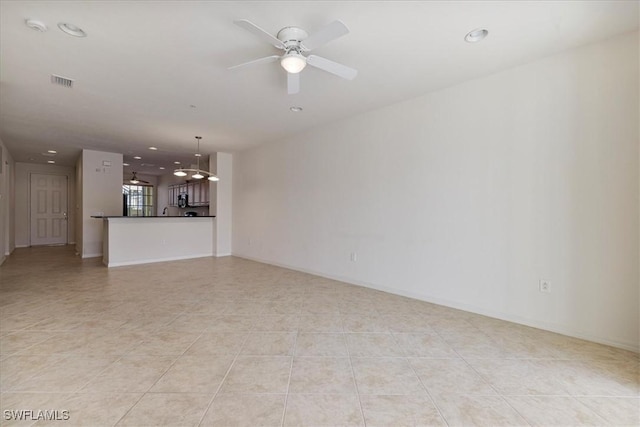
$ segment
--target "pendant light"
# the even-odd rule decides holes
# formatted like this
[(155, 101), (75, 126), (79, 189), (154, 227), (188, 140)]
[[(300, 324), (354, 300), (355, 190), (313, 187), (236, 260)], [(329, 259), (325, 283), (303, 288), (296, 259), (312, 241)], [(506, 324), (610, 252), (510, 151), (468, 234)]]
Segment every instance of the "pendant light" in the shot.
[(199, 164), (201, 156), (199, 146), (200, 148), (200, 140), (203, 138), (200, 136), (195, 136), (197, 143), (197, 151), (195, 155), (197, 158), (197, 169), (189, 168), (179, 168), (173, 171), (175, 176), (183, 177), (188, 175), (187, 171), (188, 172), (193, 172), (190, 178), (197, 179), (202, 179), (206, 177), (211, 181), (219, 181), (219, 178), (214, 174), (210, 172), (205, 170), (201, 170)]
[(197, 158), (197, 169), (196, 171), (191, 177), (195, 179), (201, 179), (205, 176), (201, 174), (199, 164), (201, 155), (199, 150), (200, 144), (200, 140), (203, 138), (200, 136), (196, 136), (197, 144), (197, 151), (195, 155)]

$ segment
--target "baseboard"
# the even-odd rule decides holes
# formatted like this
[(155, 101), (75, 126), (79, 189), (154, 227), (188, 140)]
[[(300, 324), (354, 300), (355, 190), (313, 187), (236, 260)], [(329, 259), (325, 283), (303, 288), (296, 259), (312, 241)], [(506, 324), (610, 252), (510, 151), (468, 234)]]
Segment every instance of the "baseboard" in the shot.
[(31, 246), (29, 245), (17, 245), (14, 247), (19, 248), (27, 248)]
[(307, 269), (235, 253), (232, 253), (233, 256), (274, 266), (285, 268), (351, 284), (423, 301), (447, 307), (461, 310), (539, 329), (618, 348), (638, 353), (640, 353), (640, 346), (633, 343), (610, 340), (597, 336), (577, 332), (561, 325), (550, 324), (505, 313), (485, 309), (470, 305), (444, 299), (437, 298), (427, 295), (395, 289), (390, 287), (382, 286), (341, 276), (328, 274), (310, 269)]
[(183, 256), (162, 258), (151, 259), (145, 260), (127, 261), (123, 262), (113, 262), (105, 263), (106, 266), (110, 268), (113, 267), (127, 266), (134, 265), (146, 264), (162, 262), (175, 261), (190, 259), (199, 258), (210, 257), (214, 256), (210, 253), (200, 254)]
[(215, 257), (221, 257), (232, 256), (232, 253), (219, 253), (215, 254)]
[(88, 258), (92, 258), (101, 257), (104, 255), (101, 253), (94, 253), (92, 254), (83, 254), (82, 257), (83, 259)]
[(2, 256), (0, 259), (0, 266), (2, 266), (2, 265), (5, 261), (7, 257), (6, 256)]

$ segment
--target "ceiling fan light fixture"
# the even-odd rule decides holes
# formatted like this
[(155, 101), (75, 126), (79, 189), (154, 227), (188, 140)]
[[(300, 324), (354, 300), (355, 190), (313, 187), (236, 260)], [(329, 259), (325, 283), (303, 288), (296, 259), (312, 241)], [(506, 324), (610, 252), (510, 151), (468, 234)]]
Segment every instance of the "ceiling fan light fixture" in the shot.
[(307, 63), (306, 58), (302, 55), (296, 52), (290, 52), (283, 56), (281, 60), (281, 65), (288, 73), (296, 74), (302, 71), (305, 67)]
[(181, 169), (178, 169), (174, 171), (174, 175), (177, 176), (182, 177), (187, 176), (187, 173), (185, 172)]
[(200, 171), (198, 171), (190, 177), (192, 177), (192, 178), (196, 179), (200, 179), (204, 178), (204, 175), (201, 174)]
[(207, 179), (211, 181), (219, 181), (219, 178), (218, 177), (214, 175), (210, 175)]

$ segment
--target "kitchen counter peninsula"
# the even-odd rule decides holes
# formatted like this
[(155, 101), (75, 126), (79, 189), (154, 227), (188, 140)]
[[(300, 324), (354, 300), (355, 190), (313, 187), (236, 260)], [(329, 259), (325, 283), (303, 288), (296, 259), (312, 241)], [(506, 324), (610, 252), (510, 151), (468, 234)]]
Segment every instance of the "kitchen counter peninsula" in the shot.
[(138, 217), (116, 216), (92, 216), (103, 221), (103, 262), (107, 267), (111, 267), (158, 262), (214, 256), (213, 246), (214, 216), (156, 216)]

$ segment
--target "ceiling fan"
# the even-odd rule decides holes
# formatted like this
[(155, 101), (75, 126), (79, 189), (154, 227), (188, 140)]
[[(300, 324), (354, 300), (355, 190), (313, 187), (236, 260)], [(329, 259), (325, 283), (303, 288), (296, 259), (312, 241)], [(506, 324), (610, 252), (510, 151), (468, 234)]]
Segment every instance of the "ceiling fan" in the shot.
[(149, 184), (149, 182), (138, 178), (135, 171), (134, 171), (130, 180), (130, 183), (135, 185), (136, 184), (142, 183)]
[(337, 20), (310, 35), (305, 31), (297, 27), (286, 27), (280, 30), (275, 37), (263, 29), (247, 20), (243, 19), (233, 23), (247, 30), (273, 46), (284, 51), (284, 55), (272, 55), (230, 67), (229, 70), (251, 65), (274, 62), (279, 60), (281, 65), (287, 72), (287, 82), (288, 94), (295, 94), (299, 92), (300, 86), (300, 78), (299, 73), (308, 65), (321, 69), (345, 79), (352, 80), (357, 76), (357, 70), (316, 55), (303, 55), (308, 52), (348, 33), (348, 29), (342, 21)]

